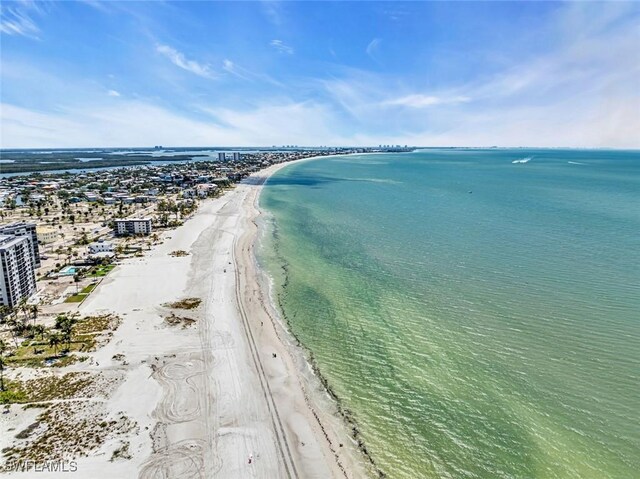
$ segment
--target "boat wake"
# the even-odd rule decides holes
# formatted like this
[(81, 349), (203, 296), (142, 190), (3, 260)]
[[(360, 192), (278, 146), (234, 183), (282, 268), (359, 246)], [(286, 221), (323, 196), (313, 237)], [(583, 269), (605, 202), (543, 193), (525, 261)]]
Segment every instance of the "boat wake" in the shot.
[(512, 164), (524, 164), (529, 162), (533, 157), (526, 157), (524, 158), (512, 161)]

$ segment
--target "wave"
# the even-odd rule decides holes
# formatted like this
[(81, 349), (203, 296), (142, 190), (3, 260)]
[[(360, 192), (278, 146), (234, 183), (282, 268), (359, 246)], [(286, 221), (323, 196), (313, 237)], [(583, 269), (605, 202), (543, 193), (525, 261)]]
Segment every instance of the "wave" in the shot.
[(512, 164), (523, 164), (527, 163), (531, 160), (533, 159), (532, 155), (531, 157), (527, 157), (520, 159), (512, 161)]
[(568, 161), (569, 164), (582, 165), (586, 165), (586, 163), (577, 162), (573, 161)]

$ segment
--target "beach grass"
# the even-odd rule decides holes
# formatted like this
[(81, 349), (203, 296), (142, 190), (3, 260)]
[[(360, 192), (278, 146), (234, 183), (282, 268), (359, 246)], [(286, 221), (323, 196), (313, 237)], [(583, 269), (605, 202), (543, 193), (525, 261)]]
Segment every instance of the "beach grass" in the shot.
[(89, 294), (90, 293), (97, 287), (97, 283), (93, 283), (91, 284), (90, 284), (81, 290), (81, 293), (85, 294)]
[(171, 303), (164, 305), (169, 308), (176, 309), (185, 309), (189, 310), (194, 309), (198, 307), (202, 301), (200, 298), (187, 298)]
[(90, 277), (103, 277), (105, 276), (115, 268), (115, 265), (109, 264), (111, 265), (107, 265), (96, 267), (97, 268), (91, 270), (88, 275)]
[(83, 301), (87, 296), (87, 294), (83, 294), (79, 293), (79, 294), (69, 296), (65, 301), (65, 303), (79, 303)]

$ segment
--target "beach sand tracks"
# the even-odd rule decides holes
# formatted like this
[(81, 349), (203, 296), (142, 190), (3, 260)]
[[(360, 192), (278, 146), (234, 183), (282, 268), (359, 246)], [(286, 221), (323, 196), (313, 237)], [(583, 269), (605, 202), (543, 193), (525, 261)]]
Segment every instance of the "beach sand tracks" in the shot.
[(199, 440), (188, 439), (159, 450), (148, 459), (144, 464), (139, 475), (139, 479), (175, 478), (188, 479), (201, 479), (206, 478), (204, 456), (205, 458), (204, 442)]
[(173, 357), (161, 359), (152, 364), (153, 376), (162, 386), (165, 392), (155, 412), (157, 419), (162, 422), (169, 423), (177, 423), (193, 421), (201, 416), (201, 405), (203, 385), (204, 363), (197, 353), (190, 353), (177, 355)]

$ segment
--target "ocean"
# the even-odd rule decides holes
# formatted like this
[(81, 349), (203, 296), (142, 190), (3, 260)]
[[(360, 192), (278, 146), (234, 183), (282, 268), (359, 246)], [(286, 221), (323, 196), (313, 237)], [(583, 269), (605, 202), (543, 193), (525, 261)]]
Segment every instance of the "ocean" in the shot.
[(324, 158), (290, 165), (272, 176), (259, 199), (267, 214), (259, 260), (274, 281), (274, 293), (283, 316), (353, 420), (376, 470), (391, 478), (546, 478), (638, 478), (640, 469), (640, 151), (545, 149), (427, 149), (411, 153), (358, 155)]

